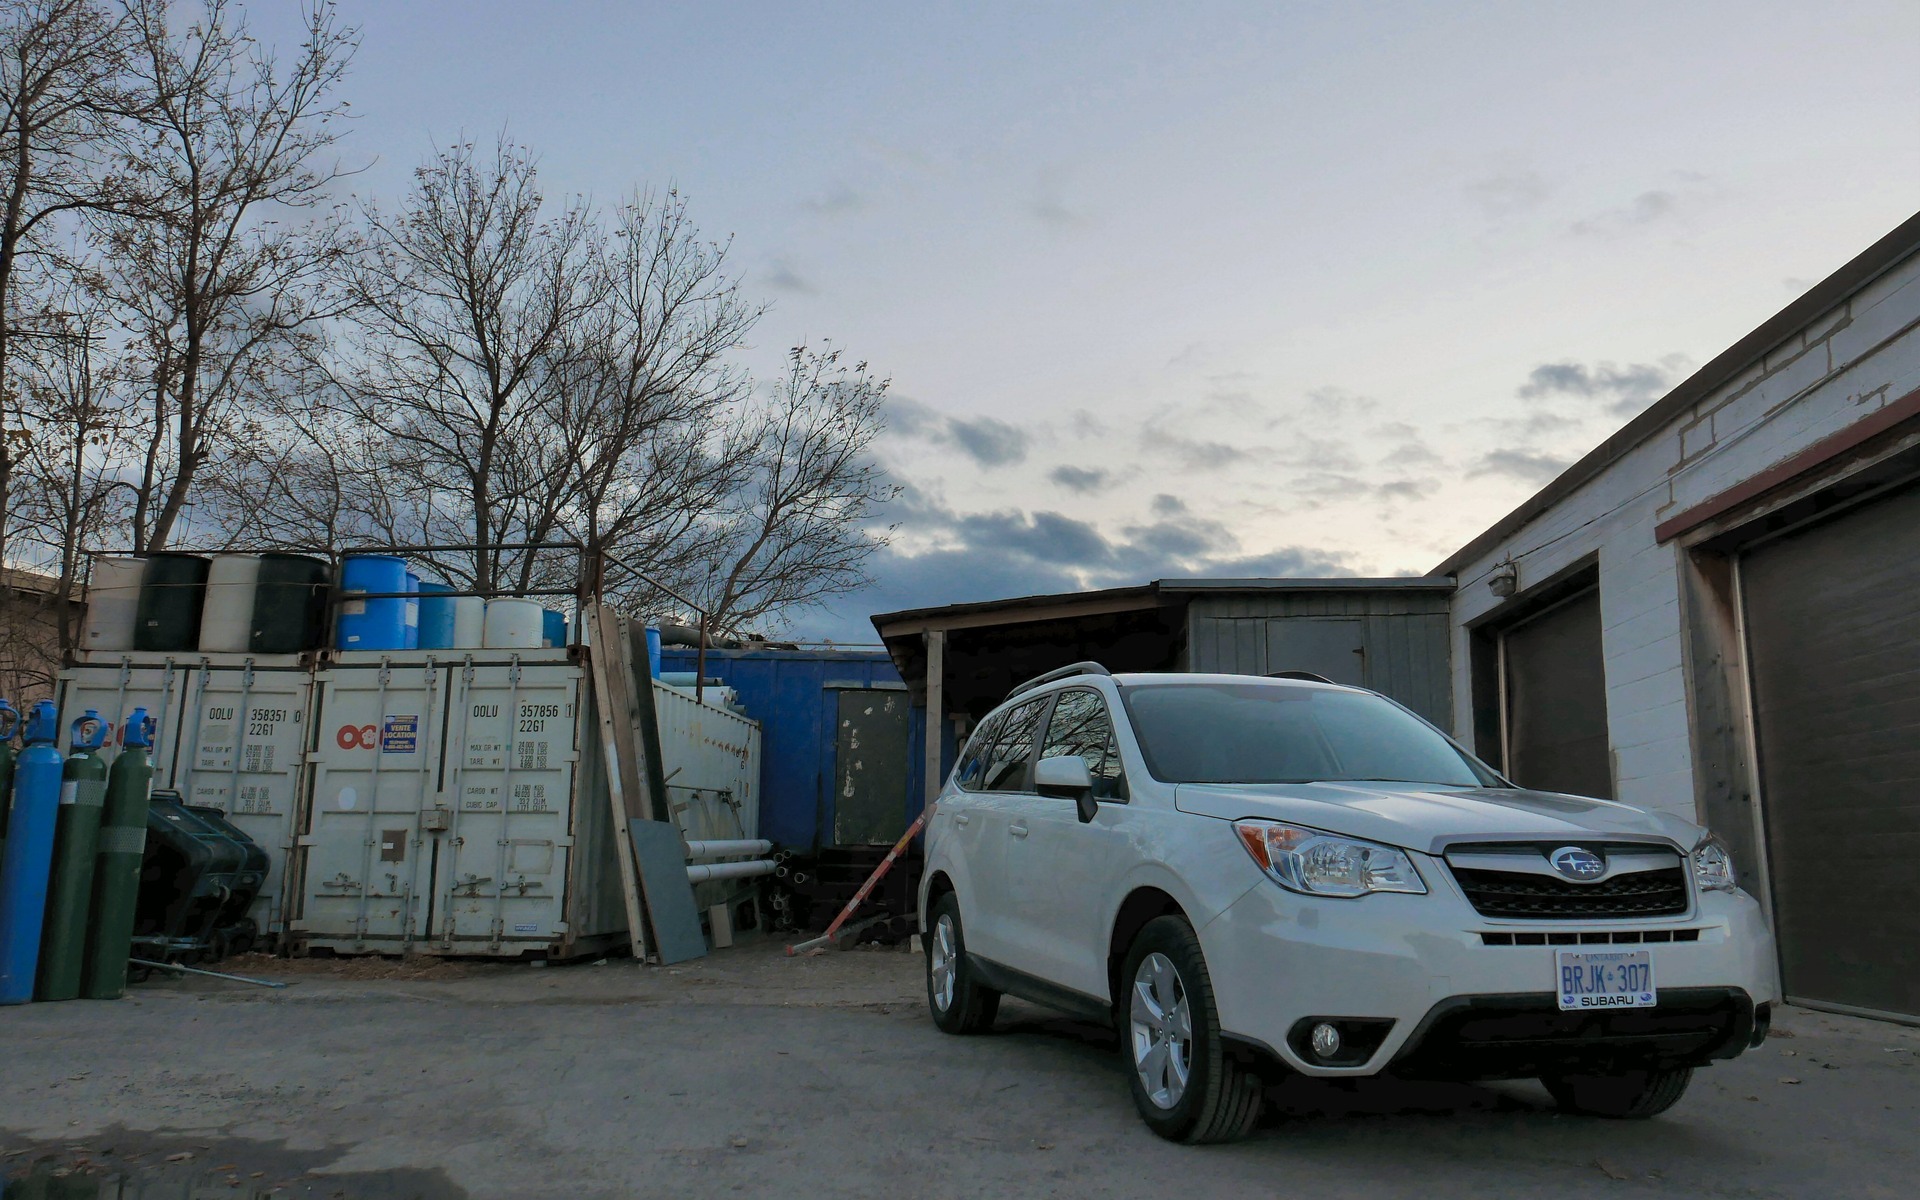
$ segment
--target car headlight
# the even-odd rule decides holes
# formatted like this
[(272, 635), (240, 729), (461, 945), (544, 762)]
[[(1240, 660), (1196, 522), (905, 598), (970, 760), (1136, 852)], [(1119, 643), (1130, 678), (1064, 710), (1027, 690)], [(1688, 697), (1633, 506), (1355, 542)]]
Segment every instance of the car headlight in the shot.
[(1734, 891), (1738, 885), (1730, 851), (1718, 837), (1710, 834), (1693, 849), (1690, 856), (1696, 885), (1701, 891)]
[(1389, 846), (1269, 821), (1243, 820), (1234, 823), (1234, 829), (1245, 849), (1266, 874), (1287, 889), (1304, 894), (1353, 898), (1373, 892), (1426, 893), (1427, 889), (1408, 855)]

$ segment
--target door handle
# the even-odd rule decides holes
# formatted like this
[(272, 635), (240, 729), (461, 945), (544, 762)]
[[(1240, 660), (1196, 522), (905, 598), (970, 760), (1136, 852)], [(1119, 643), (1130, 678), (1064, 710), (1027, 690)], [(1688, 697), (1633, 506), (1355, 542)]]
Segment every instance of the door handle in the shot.
[(1016, 822), (1009, 826), (1009, 831), (1011, 835), (1017, 838), (1024, 838), (1028, 836), (1029, 832), (1028, 827), (1023, 823)]
[(969, 824), (971, 819), (970, 814), (964, 813), (959, 813), (954, 816), (954, 823), (956, 826), (963, 827)]

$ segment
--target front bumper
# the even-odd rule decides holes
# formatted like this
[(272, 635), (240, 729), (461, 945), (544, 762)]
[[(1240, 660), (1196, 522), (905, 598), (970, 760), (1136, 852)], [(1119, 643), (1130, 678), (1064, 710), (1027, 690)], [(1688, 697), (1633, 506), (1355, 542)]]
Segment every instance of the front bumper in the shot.
[[(1300, 896), (1275, 886), (1256, 887), (1200, 930), (1223, 1030), (1232, 1041), (1270, 1054), (1292, 1069), (1312, 1076), (1367, 1075), (1383, 1071), (1479, 1078), (1518, 1077), (1599, 1062), (1696, 1063), (1740, 1053), (1777, 996), (1773, 941), (1755, 901), (1741, 893), (1700, 893), (1684, 917), (1635, 920), (1513, 922), (1484, 919), (1448, 884), (1426, 895), (1376, 894), (1352, 900)], [(1659, 1004), (1655, 1009), (1560, 1014), (1552, 994), (1557, 945), (1535, 943), (1535, 933), (1561, 943), (1633, 940), (1652, 951)], [(1367, 1055), (1328, 1065), (1308, 1056), (1299, 1026), (1309, 1018), (1380, 1023)]]

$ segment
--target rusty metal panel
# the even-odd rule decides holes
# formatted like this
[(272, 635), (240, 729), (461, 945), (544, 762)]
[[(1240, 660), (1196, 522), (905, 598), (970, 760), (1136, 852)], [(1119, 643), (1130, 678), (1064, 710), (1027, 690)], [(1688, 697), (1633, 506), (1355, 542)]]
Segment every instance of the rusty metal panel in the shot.
[(904, 692), (892, 690), (848, 689), (837, 692), (838, 711), (834, 800), (834, 835), (837, 845), (891, 844), (905, 831), (908, 821), (909, 696)]

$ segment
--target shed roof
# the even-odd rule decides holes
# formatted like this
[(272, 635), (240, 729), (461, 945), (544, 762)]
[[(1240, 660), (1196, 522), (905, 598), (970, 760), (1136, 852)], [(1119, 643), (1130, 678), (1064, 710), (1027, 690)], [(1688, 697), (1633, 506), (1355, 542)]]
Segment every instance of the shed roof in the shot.
[(1494, 550), (1499, 544), (1655, 435), (1692, 406), (1746, 370), (1807, 325), (1920, 250), (1920, 213), (1916, 213), (1687, 378), (1506, 516), (1433, 568), (1432, 575), (1449, 575)]

